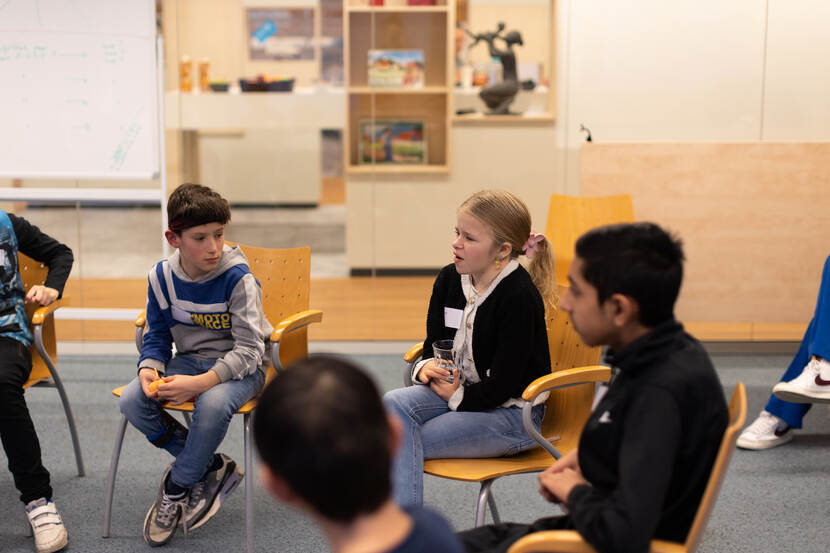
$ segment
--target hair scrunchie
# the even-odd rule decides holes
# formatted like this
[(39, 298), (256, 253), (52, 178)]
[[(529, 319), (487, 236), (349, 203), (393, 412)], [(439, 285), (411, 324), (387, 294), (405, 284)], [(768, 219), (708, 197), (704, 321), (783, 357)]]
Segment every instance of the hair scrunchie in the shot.
[(524, 244), (522, 248), (523, 252), (528, 258), (532, 259), (536, 252), (538, 252), (540, 248), (539, 245), (545, 238), (544, 234), (539, 233), (531, 232), (527, 240)]

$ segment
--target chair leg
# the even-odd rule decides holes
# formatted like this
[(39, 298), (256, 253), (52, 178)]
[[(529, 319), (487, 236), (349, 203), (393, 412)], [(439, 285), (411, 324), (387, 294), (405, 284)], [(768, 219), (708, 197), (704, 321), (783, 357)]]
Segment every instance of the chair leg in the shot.
[(495, 524), (500, 524), (501, 522), (496, 503), (493, 491), (491, 489), (488, 495), (488, 502), (491, 512), (492, 517)]
[(482, 481), (477, 502), (475, 522), (475, 527), (479, 527), (484, 525), (486, 516), (487, 505), (489, 501), (490, 493), (490, 489), (493, 483), (493, 478), (488, 480)]
[(254, 549), (253, 540), (253, 529), (254, 525), (253, 512), (253, 478), (252, 461), (253, 457), (251, 431), (251, 416), (249, 412), (244, 415), (244, 454), (245, 480), (245, 506), (246, 528), (246, 549), (247, 553), (253, 553)]
[(43, 345), (42, 336), (42, 325), (35, 325), (35, 345), (39, 354), (46, 364), (51, 374), (53, 383), (57, 389), (64, 409), (68, 424), (73, 445), (78, 473), (80, 477), (84, 476), (85, 472), (79, 440), (74, 419), (69, 401), (58, 372)]
[(114, 493), (115, 480), (125, 433), (127, 426), (127, 421), (126, 417), (122, 415), (118, 432), (116, 438), (112, 455), (105, 496), (104, 519), (102, 537), (107, 538), (109, 537), (111, 522), (112, 501)]
[(182, 414), (188, 428), (189, 429), (192, 424), (192, 418), (189, 412), (184, 411)]

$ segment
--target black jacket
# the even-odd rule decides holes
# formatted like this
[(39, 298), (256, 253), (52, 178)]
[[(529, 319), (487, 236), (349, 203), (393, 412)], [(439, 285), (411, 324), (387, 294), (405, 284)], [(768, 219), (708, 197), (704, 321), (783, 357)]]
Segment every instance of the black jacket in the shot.
[(73, 264), (73, 254), (70, 248), (45, 234), (41, 230), (24, 219), (13, 214), (7, 213), (12, 223), (13, 229), (18, 241), (18, 251), (38, 261), (45, 263), (49, 269), (44, 285), (58, 291), (61, 296)]
[[(521, 266), (503, 279), (477, 309), (473, 329), (473, 357), (480, 382), (465, 387), (463, 399), (458, 407), (458, 411), (479, 411), (495, 408), (511, 398), (517, 398), (533, 380), (550, 372), (550, 359), (542, 298), (526, 270)], [(445, 326), (444, 307), (464, 309), (466, 302), (461, 285), (461, 278), (453, 263), (442, 269), (435, 281), (427, 315), (427, 336), (424, 346), (423, 358), (433, 357), (432, 343), (437, 340), (454, 338), (456, 330)]]
[(672, 320), (658, 326), (617, 353), (609, 352), (606, 361), (619, 370), (608, 391), (589, 418), (580, 439), (578, 457), (583, 476), (592, 484), (574, 487), (568, 498), (571, 521), (580, 534), (601, 553), (647, 551), (650, 539), (655, 538), (683, 542), (687, 536), (701, 499), (728, 420), (728, 413), (722, 387), (708, 356), (699, 343), (684, 331), (682, 325)]

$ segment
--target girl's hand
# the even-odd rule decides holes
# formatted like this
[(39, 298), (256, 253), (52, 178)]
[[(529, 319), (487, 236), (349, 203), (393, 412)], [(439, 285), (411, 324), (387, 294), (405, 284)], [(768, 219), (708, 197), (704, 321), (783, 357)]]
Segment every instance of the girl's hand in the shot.
[[(448, 401), (461, 384), (459, 370), (457, 369), (452, 369), (453, 381), (452, 383), (448, 382), (443, 378), (438, 378), (430, 379), (429, 386), (435, 393), (445, 401)], [(448, 374), (448, 371), (443, 371)]]
[(429, 383), (433, 381), (443, 381), (450, 375), (450, 371), (438, 365), (433, 358), (428, 361), (422, 366), (417, 376), (418, 380), (423, 383)]

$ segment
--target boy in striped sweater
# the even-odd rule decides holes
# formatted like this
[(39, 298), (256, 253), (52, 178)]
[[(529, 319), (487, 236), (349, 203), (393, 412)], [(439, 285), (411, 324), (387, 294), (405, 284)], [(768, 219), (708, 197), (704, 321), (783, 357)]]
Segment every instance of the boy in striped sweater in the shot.
[[(155, 445), (176, 457), (163, 474), (157, 497), (144, 520), (143, 533), (145, 541), (152, 546), (164, 545), (170, 541), (180, 524), (186, 532), (202, 525), (215, 514), (222, 502), (243, 478), (243, 473), (232, 459), (215, 451), (224, 437), (233, 413), (262, 389), (268, 357), (265, 351), (272, 328), (263, 314), (261, 290), (241, 249), (224, 245), (224, 229), (230, 218), (229, 203), (210, 188), (194, 184), (182, 184), (171, 195), (167, 205), (169, 226), (165, 233), (166, 239), (177, 251), (149, 271), (145, 334), (140, 353), (138, 376), (125, 388), (120, 401), (121, 413)], [(160, 407), (162, 402), (181, 403), (193, 400), (195, 404), (192, 422), (188, 430)], [(171, 355), (173, 342), (176, 346), (176, 356)]]

